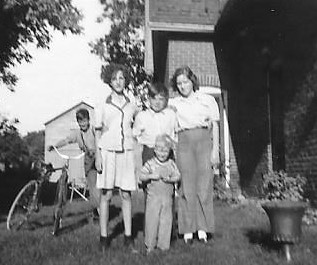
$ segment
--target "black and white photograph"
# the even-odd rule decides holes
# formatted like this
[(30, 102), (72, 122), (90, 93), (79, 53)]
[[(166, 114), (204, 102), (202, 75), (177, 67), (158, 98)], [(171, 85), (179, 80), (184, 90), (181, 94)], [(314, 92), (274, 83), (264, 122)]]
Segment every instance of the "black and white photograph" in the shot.
[(317, 258), (317, 0), (0, 0), (0, 265), (48, 264), (53, 265), (94, 265), (98, 264), (161, 265), (270, 265), (274, 264), (315, 265)]

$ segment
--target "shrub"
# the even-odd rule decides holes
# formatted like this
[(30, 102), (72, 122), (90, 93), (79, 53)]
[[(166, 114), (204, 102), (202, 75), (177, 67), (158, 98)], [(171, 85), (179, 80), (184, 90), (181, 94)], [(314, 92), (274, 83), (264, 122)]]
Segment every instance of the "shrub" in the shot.
[(263, 175), (263, 191), (265, 199), (272, 200), (282, 200), (299, 201), (304, 200), (304, 189), (307, 182), (306, 178), (299, 175), (294, 176), (290, 176), (284, 171), (273, 171)]
[(232, 192), (231, 187), (227, 187), (228, 185), (231, 186), (230, 185), (227, 181), (223, 172), (223, 171), (220, 170), (220, 174), (215, 174), (214, 177), (214, 193), (213, 195), (215, 200), (217, 200), (231, 204), (235, 204), (238, 203), (238, 198), (235, 197)]

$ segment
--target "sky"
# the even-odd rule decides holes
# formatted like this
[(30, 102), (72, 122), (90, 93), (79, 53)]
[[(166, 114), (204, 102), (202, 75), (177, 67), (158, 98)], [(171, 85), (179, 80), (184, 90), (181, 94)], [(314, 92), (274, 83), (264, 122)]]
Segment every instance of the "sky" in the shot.
[(31, 63), (23, 63), (12, 70), (18, 76), (19, 80), (15, 88), (15, 92), (10, 92), (7, 88), (0, 87), (0, 112), (11, 118), (17, 118), (20, 122), (17, 127), (20, 133), (24, 136), (28, 132), (37, 131), (45, 129), (44, 123), (50, 120), (66, 110), (83, 101), (94, 106), (99, 99), (109, 93), (109, 88), (101, 81), (100, 76), (101, 60), (95, 55), (90, 53), (90, 48), (88, 43), (102, 36), (109, 31), (109, 23), (105, 22), (102, 24), (96, 22), (97, 17), (102, 14), (102, 7), (98, 0), (73, 0), (73, 4), (84, 13), (84, 18), (81, 24), (84, 28), (84, 33), (80, 35), (73, 35), (69, 33), (65, 36), (58, 32), (52, 32), (53, 40), (50, 45), (50, 49), (37, 49), (31, 45), (29, 48), (33, 58)]

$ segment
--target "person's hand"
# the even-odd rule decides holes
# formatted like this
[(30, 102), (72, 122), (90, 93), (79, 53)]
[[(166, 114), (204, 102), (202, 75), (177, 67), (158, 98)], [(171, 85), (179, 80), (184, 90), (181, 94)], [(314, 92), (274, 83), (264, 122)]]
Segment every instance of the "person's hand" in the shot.
[(169, 169), (166, 167), (162, 167), (164, 168), (160, 168), (160, 173), (159, 171), (160, 179), (161, 179), (166, 182), (167, 181), (168, 181), (170, 176)]
[(95, 155), (95, 166), (98, 174), (101, 174), (102, 172), (102, 158), (100, 149), (98, 148)]
[(206, 118), (205, 121), (207, 123), (207, 127), (210, 129), (212, 129), (213, 126), (212, 121), (210, 118)]
[(54, 146), (53, 145), (49, 145), (51, 146), (48, 146), (47, 150), (50, 152), (54, 150)]
[(167, 108), (172, 110), (176, 113), (177, 112), (177, 108), (176, 107), (172, 105), (168, 105)]
[(150, 179), (153, 180), (159, 180), (160, 179), (160, 175), (159, 172), (155, 171), (157, 172), (153, 172), (150, 176)]
[(170, 179), (168, 175), (167, 177), (163, 177), (161, 178), (163, 182), (168, 182), (166, 183), (170, 182)]

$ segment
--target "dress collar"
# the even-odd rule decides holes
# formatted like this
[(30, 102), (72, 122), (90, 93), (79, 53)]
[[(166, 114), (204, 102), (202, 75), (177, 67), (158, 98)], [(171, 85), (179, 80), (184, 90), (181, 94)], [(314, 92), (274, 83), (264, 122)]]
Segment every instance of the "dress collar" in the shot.
[(180, 95), (178, 98), (178, 100), (183, 101), (191, 101), (196, 99), (198, 94), (197, 93), (196, 91), (193, 91), (191, 95), (188, 97), (184, 97)]
[[(117, 107), (118, 107), (113, 101), (112, 95), (110, 94), (106, 99), (106, 103), (109, 104), (113, 105)], [(125, 95), (123, 95), (125, 99), (126, 103), (125, 101), (125, 105), (124, 103), (122, 107), (123, 109), (129, 102), (130, 104), (130, 99)]]

